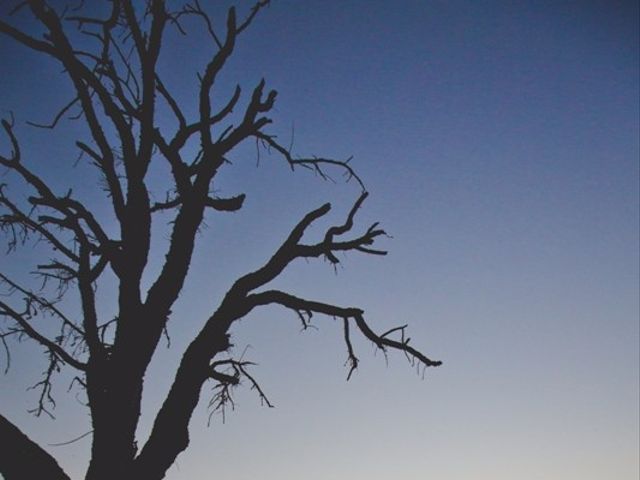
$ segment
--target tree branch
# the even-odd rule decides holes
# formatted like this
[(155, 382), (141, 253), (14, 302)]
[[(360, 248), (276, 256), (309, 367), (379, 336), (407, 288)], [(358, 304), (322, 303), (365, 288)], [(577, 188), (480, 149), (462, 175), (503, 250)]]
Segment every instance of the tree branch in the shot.
[(327, 203), (306, 215), (294, 228), (288, 237), (268, 262), (261, 268), (240, 278), (233, 287), (238, 291), (245, 294), (268, 283), (278, 275), (296, 258), (305, 258), (326, 256), (332, 264), (340, 263), (338, 259), (333, 252), (356, 250), (364, 252), (385, 255), (387, 252), (363, 248), (364, 246), (373, 244), (377, 237), (385, 234), (384, 230), (376, 228), (377, 224), (372, 225), (365, 234), (350, 240), (339, 242), (334, 241), (334, 236), (346, 233), (352, 229), (354, 216), (366, 198), (368, 194), (364, 191), (356, 201), (343, 224), (331, 227), (326, 231), (323, 242), (312, 245), (300, 244), (300, 240), (308, 227), (315, 221), (329, 212), (331, 205)]
[(291, 154), (290, 150), (284, 147), (276, 141), (275, 137), (256, 130), (253, 135), (269, 147), (275, 150), (284, 157), (293, 171), (298, 165), (304, 168), (311, 169), (324, 180), (333, 180), (325, 171), (323, 167), (328, 166), (339, 167), (345, 171), (347, 182), (352, 179), (356, 180), (363, 192), (367, 190), (362, 180), (351, 166), (350, 163), (351, 158), (344, 161), (324, 158), (294, 158)]
[[(330, 316), (342, 318), (346, 320), (352, 319), (363, 335), (371, 341), (380, 349), (384, 351), (389, 348), (404, 352), (409, 355), (411, 359), (417, 361), (426, 367), (440, 366), (443, 362), (431, 360), (418, 350), (409, 345), (409, 339), (404, 339), (404, 327), (393, 329), (382, 335), (376, 335), (366, 322), (361, 309), (351, 307), (345, 308), (326, 303), (303, 299), (278, 290), (270, 290), (248, 295), (246, 299), (250, 309), (260, 306), (271, 304), (278, 304), (296, 312), (309, 311), (320, 313)], [(351, 366), (349, 376), (358, 363), (350, 343), (348, 327), (345, 327), (345, 334)], [(389, 334), (399, 330), (403, 332), (402, 340), (395, 340), (388, 337)]]
[(64, 326), (67, 326), (77, 334), (79, 338), (83, 338), (85, 334), (76, 324), (55, 305), (55, 303), (24, 288), (0, 272), (0, 282), (7, 284), (11, 291), (17, 291), (19, 292), (32, 302), (40, 306), (41, 309), (52, 314), (60, 319)]
[[(240, 384), (243, 376), (250, 382), (251, 389), (257, 391), (261, 402), (271, 408), (274, 406), (271, 403), (260, 385), (252, 375), (247, 371), (247, 367), (255, 365), (253, 362), (240, 360), (228, 359), (215, 361), (211, 365), (211, 370), (210, 377), (218, 382), (214, 389), (215, 393), (209, 402), (209, 408), (211, 409), (210, 420), (212, 415), (218, 412), (222, 414), (224, 423), (226, 407), (231, 404), (232, 409), (234, 405), (232, 393), (232, 389)], [(221, 371), (217, 369), (220, 367), (225, 367), (227, 371)]]
[(61, 360), (79, 370), (84, 371), (88, 368), (86, 364), (81, 362), (76, 359), (58, 344), (38, 332), (28, 321), (30, 314), (30, 307), (28, 303), (25, 313), (19, 313), (3, 301), (0, 301), (0, 316), (5, 316), (10, 318), (16, 322), (21, 328), (24, 333), (32, 339), (39, 343)]
[(2, 447), (0, 451), (0, 472), (6, 480), (42, 479), (53, 480), (70, 480), (69, 476), (63, 471), (54, 458), (41, 447), (30, 439), (17, 427), (0, 413), (0, 443)]
[[(30, 216), (22, 211), (12, 202), (8, 199), (4, 193), (0, 184), (0, 204), (8, 209), (10, 213), (1, 215), (0, 218), (0, 229), (4, 230), (16, 227), (23, 230), (22, 237), (23, 241), (27, 239), (30, 232), (34, 232), (39, 235), (49, 243), (54, 249), (60, 252), (72, 261), (77, 263), (79, 260), (78, 256), (66, 246), (64, 241), (59, 238), (44, 226), (48, 223), (52, 223), (56, 220), (46, 216), (41, 217), (40, 221), (33, 220)], [(14, 235), (13, 242), (14, 248), (16, 239)]]

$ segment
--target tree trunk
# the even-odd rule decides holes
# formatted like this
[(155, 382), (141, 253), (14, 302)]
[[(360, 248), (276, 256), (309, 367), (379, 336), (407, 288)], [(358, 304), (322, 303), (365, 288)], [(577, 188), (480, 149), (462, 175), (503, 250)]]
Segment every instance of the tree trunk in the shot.
[(105, 480), (119, 478), (127, 478), (137, 451), (135, 440), (135, 433), (140, 414), (143, 376), (144, 369), (139, 368), (137, 362), (117, 361), (112, 357), (108, 362), (88, 372), (87, 381), (93, 428), (93, 438), (91, 458), (86, 477), (87, 480)]

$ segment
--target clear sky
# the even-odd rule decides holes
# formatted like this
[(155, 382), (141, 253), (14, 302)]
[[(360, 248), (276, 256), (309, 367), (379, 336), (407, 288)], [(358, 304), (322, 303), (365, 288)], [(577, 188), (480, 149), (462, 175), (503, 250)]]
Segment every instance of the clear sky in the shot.
[[(371, 193), (359, 217), (362, 228), (378, 220), (393, 237), (384, 241), (388, 257), (346, 256), (337, 272), (323, 261), (296, 264), (275, 285), (309, 298), (362, 307), (378, 331), (409, 322), (412, 343), (445, 365), (418, 376), (401, 355), (390, 355), (388, 362), (365, 341), (355, 341), (362, 366), (347, 384), (341, 325), (330, 318), (313, 317), (318, 330), (302, 331), (294, 314), (274, 308), (259, 311), (242, 321), (232, 332), (237, 351), (260, 364), (252, 370), (277, 408), (266, 408), (248, 387), (237, 391), (237, 410), (208, 420), (208, 387), (192, 420), (192, 444), (168, 473), (168, 480), (207, 478), (214, 469), (224, 479), (381, 480), (387, 478), (457, 480), (637, 480), (639, 473), (639, 47), (637, 1), (363, 1), (275, 0), (242, 39), (217, 93), (221, 102), (239, 81), (248, 92), (263, 76), (279, 93), (272, 131), (301, 155), (351, 157)], [(338, 215), (346, 211), (359, 192), (355, 183), (326, 183), (306, 172), (291, 173), (278, 157), (262, 154), (257, 168), (254, 145), (237, 153), (215, 186), (223, 196), (247, 192), (245, 207), (238, 213), (210, 216), (201, 237), (191, 276), (170, 324), (171, 349), (161, 349), (148, 376), (141, 441), (175, 370), (179, 353), (237, 275), (260, 266), (300, 217), (330, 199)], [(58, 69), (1, 39), (0, 110), (15, 112), (28, 161), (63, 185), (70, 177), (80, 177), (76, 190), (93, 202), (98, 197), (87, 166), (74, 166), (73, 142), (25, 127), (24, 120), (45, 121), (72, 96)], [(44, 446), (69, 440), (88, 431), (87, 419), (65, 379), (56, 390), (58, 420), (34, 419), (24, 412), (38, 400), (35, 392), (23, 392), (43, 368), (36, 351), (25, 346), (15, 350), (12, 370), (0, 379), (1, 409)], [(190, 35), (179, 48), (172, 33), (161, 58), (164, 73), (185, 102), (194, 102), (195, 73), (211, 50), (202, 37)], [(78, 478), (86, 466), (89, 438), (70, 445), (46, 447)], [(16, 271), (31, 260), (32, 249), (2, 259), (2, 270)], [(113, 312), (107, 287), (100, 291), (104, 313)]]

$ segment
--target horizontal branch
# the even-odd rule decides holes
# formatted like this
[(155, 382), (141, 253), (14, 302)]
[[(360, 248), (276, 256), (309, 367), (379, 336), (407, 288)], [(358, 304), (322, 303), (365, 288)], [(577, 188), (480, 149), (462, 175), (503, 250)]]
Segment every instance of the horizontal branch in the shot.
[(248, 303), (252, 308), (272, 304), (277, 304), (298, 312), (299, 311), (319, 313), (334, 317), (345, 318), (351, 318), (364, 313), (362, 309), (351, 307), (341, 307), (317, 301), (307, 300), (279, 290), (268, 290), (262, 292), (251, 294), (246, 297)]
[[(381, 335), (376, 334), (369, 326), (364, 319), (364, 311), (358, 308), (350, 307), (341, 307), (327, 303), (304, 299), (279, 290), (269, 290), (252, 294), (245, 298), (250, 309), (264, 305), (277, 304), (294, 311), (299, 315), (303, 312), (313, 312), (344, 319), (346, 323), (351, 318), (362, 334), (384, 352), (388, 347), (403, 352), (426, 367), (440, 366), (443, 362), (432, 360), (418, 350), (409, 345), (409, 339), (404, 339), (404, 330), (406, 326), (395, 328)], [(350, 364), (349, 378), (358, 364), (358, 360), (354, 353), (350, 338), (349, 325), (345, 323), (344, 329)], [(396, 340), (389, 338), (390, 333), (402, 331), (402, 340)]]
[(206, 206), (218, 211), (234, 212), (242, 208), (244, 201), (246, 197), (244, 193), (234, 197), (226, 198), (212, 198), (210, 197), (206, 199), (205, 204)]
[(292, 170), (297, 166), (313, 170), (324, 180), (334, 180), (325, 172), (324, 167), (329, 166), (340, 168), (344, 170), (347, 178), (347, 182), (352, 179), (356, 180), (363, 192), (367, 190), (362, 180), (351, 166), (350, 163), (351, 158), (344, 160), (339, 160), (324, 158), (294, 158), (291, 154), (290, 150), (284, 147), (277, 141), (273, 135), (268, 135), (262, 132), (258, 131), (253, 134), (257, 139), (263, 142), (269, 147), (275, 150), (284, 157)]
[[(370, 340), (383, 350), (387, 347), (403, 351), (416, 359), (427, 367), (434, 367), (442, 365), (441, 361), (432, 360), (427, 357), (418, 350), (409, 345), (409, 339), (404, 339), (401, 341), (394, 340), (382, 335), (378, 335), (373, 332), (365, 321), (363, 315), (356, 315), (354, 319), (358, 327), (365, 337)], [(404, 327), (402, 327), (402, 331), (404, 331)]]
[[(245, 198), (245, 194), (241, 194), (237, 196), (228, 198), (219, 198), (209, 197), (205, 199), (205, 206), (212, 208), (217, 211), (232, 212), (236, 211), (242, 208)], [(154, 212), (173, 209), (183, 204), (181, 197), (176, 197), (163, 202), (158, 202), (152, 205), (150, 211)]]

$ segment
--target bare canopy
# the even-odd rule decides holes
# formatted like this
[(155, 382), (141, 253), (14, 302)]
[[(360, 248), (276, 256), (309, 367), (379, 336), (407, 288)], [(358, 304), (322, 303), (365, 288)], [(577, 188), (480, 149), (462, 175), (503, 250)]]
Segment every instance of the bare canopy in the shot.
[[(440, 365), (410, 345), (403, 326), (379, 334), (367, 323), (362, 308), (337, 305), (271, 288), (269, 284), (297, 259), (322, 258), (335, 265), (340, 251), (382, 256), (387, 253), (374, 245), (385, 232), (377, 223), (358, 231), (355, 218), (368, 195), (360, 178), (347, 160), (296, 157), (267, 130), (277, 94), (261, 81), (246, 95), (239, 85), (225, 103), (216, 106), (212, 100), (217, 78), (233, 53), (237, 41), (270, 1), (260, 0), (241, 18), (232, 6), (221, 29), (197, 1), (170, 12), (164, 1), (110, 0), (106, 17), (97, 17), (88, 6), (56, 8), (41, 0), (19, 1), (9, 15), (0, 20), (0, 32), (5, 39), (57, 62), (70, 82), (72, 98), (43, 128), (54, 129), (67, 116), (85, 124), (88, 138), (69, 139), (100, 173), (110, 206), (108, 215), (77, 199), (71, 190), (58, 191), (39, 167), (37, 158), (22, 158), (18, 128), (11, 115), (1, 121), (6, 140), (0, 155), (0, 166), (11, 174), (7, 178), (30, 191), (26, 201), (11, 192), (10, 185), (0, 185), (0, 225), (11, 251), (32, 240), (47, 245), (49, 258), (33, 272), (37, 280), (57, 281), (58, 289), (30, 287), (3, 270), (0, 275), (4, 295), (0, 299), (0, 337), (8, 355), (11, 340), (25, 340), (43, 348), (49, 365), (36, 387), (40, 393), (36, 414), (49, 412), (53, 378), (60, 369), (70, 369), (84, 392), (92, 424), (92, 443), (86, 480), (121, 478), (160, 479), (189, 443), (188, 425), (206, 382), (218, 385), (212, 408), (222, 408), (229, 400), (230, 389), (244, 379), (268, 402), (248, 368), (251, 364), (230, 354), (229, 330), (235, 322), (264, 305), (278, 305), (296, 313), (305, 327), (313, 313), (341, 319), (350, 376), (359, 363), (350, 338), (355, 334), (362, 335), (384, 351), (397, 350), (422, 367)], [(330, 211), (331, 203), (321, 205), (301, 218), (269, 259), (259, 268), (229, 282), (230, 287), (217, 308), (201, 321), (201, 328), (183, 353), (170, 389), (156, 415), (147, 439), (136, 439), (145, 373), (171, 318), (171, 311), (185, 283), (202, 223), (208, 212), (234, 212), (242, 209), (245, 194), (223, 199), (211, 193), (213, 180), (227, 162), (227, 156), (240, 145), (251, 141), (278, 154), (293, 169), (308, 169), (324, 178), (338, 168), (361, 187), (360, 195), (342, 221), (325, 229), (313, 242), (302, 241), (309, 227)], [(196, 116), (192, 119), (162, 78), (158, 63), (166, 29), (184, 30), (187, 17), (197, 18), (210, 37), (212, 54), (199, 73)], [(55, 459), (0, 414), (0, 471), (7, 480), (29, 478), (68, 479)], [(141, 282), (151, 260), (152, 226), (160, 214), (172, 216), (168, 248), (156, 275), (146, 289)], [(116, 318), (103, 318), (96, 304), (95, 289), (110, 269), (117, 281)], [(164, 161), (171, 173), (162, 202), (151, 201), (149, 172)], [(37, 322), (38, 312), (58, 321), (58, 334), (50, 336)], [(173, 113), (175, 129), (160, 128), (157, 112), (161, 107)], [(18, 16), (30, 16), (41, 34), (15, 28)], [(66, 312), (61, 298), (76, 294), (79, 314)], [(198, 153), (190, 157), (188, 144), (197, 144)], [(117, 234), (105, 227), (115, 223)]]

